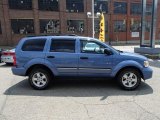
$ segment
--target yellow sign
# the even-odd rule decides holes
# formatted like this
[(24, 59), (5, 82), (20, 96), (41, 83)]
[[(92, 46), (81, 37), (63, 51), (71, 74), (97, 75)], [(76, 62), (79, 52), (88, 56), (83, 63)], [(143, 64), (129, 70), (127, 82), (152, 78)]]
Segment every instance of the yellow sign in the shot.
[(104, 15), (105, 14), (101, 13), (100, 22), (100, 27), (99, 40), (102, 40), (100, 41), (105, 42), (105, 20)]

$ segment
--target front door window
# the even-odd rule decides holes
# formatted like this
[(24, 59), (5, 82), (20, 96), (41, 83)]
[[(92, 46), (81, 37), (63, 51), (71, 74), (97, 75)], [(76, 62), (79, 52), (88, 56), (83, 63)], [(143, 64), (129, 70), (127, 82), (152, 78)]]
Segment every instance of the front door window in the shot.
[(104, 54), (104, 49), (106, 48), (102, 45), (94, 41), (83, 41), (82, 39), (81, 44), (81, 53), (87, 53), (100, 54)]

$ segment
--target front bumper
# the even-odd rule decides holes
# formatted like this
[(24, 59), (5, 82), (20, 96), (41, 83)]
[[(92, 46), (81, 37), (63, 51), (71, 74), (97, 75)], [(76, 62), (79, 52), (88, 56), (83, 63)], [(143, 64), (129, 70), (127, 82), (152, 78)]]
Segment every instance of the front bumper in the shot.
[(149, 67), (145, 68), (144, 67), (142, 71), (143, 75), (143, 78), (144, 80), (152, 78), (153, 70)]
[(23, 68), (12, 67), (12, 72), (14, 75), (25, 76), (26, 76), (26, 70)]

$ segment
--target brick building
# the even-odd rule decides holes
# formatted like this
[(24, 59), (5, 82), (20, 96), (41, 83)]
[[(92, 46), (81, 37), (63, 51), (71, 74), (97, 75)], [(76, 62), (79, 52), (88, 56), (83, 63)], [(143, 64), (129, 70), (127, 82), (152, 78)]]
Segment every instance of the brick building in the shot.
[[(92, 20), (87, 17), (87, 12), (91, 12), (92, 7), (91, 0), (0, 0), (0, 45), (16, 45), (19, 40), (24, 36), (37, 35), (46, 35), (69, 34), (76, 34), (86, 36), (92, 36)], [(94, 7), (95, 5), (95, 12), (103, 11), (105, 15), (106, 27), (106, 41), (128, 43), (133, 42), (138, 43), (140, 40), (141, 20), (141, 5), (140, 0), (95, 0)], [(151, 22), (151, 18), (152, 0), (147, 0), (146, 25), (146, 39), (149, 39)], [(160, 29), (160, 15), (158, 15), (156, 33), (156, 39), (159, 39)], [(95, 19), (95, 36), (98, 37), (99, 27), (99, 19)], [(160, 1), (158, 4), (158, 11), (160, 10), (159, 5), (160, 7)]]

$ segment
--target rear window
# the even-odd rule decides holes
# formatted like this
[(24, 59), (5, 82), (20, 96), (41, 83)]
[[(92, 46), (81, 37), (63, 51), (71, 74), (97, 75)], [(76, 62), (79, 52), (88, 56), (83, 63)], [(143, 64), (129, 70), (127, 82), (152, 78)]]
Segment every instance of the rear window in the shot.
[(75, 40), (54, 40), (53, 38), (51, 45), (50, 52), (65, 52), (74, 53), (75, 51)]
[(44, 49), (45, 44), (46, 40), (47, 39), (33, 39), (25, 41), (22, 47), (22, 51), (43, 51)]

